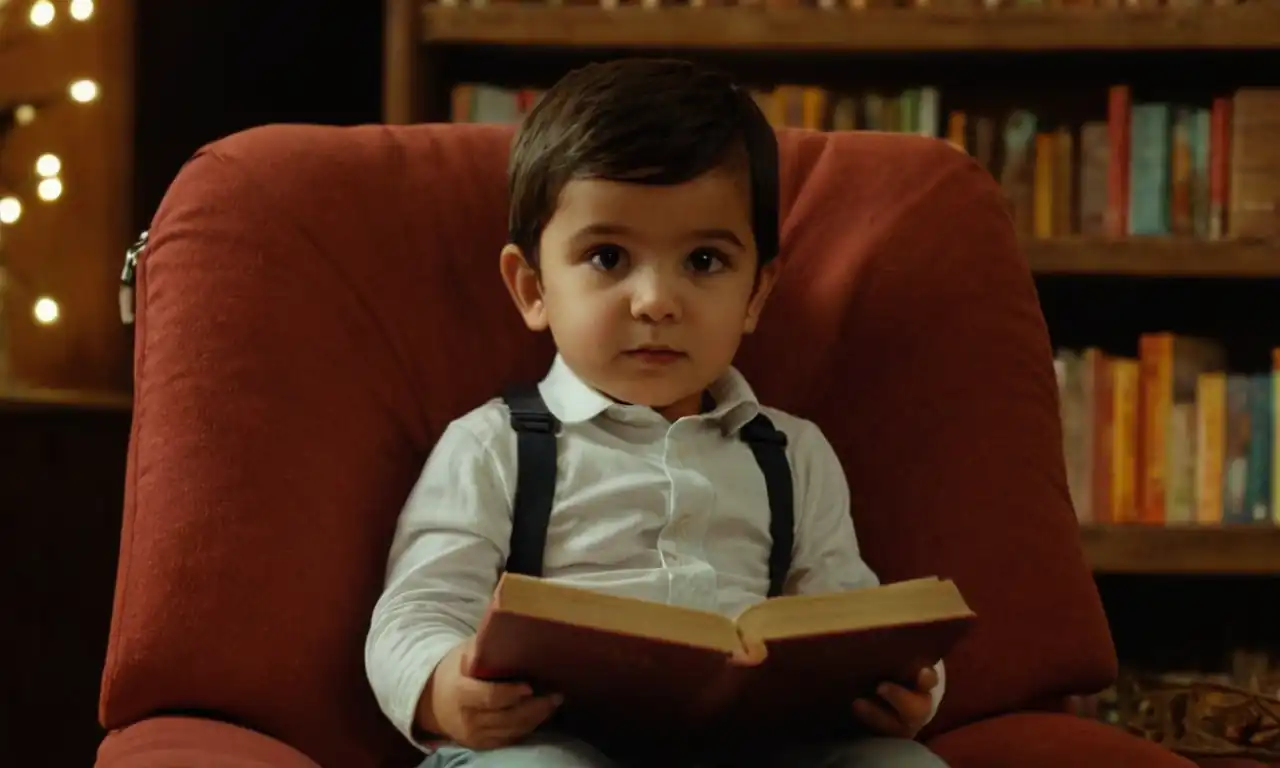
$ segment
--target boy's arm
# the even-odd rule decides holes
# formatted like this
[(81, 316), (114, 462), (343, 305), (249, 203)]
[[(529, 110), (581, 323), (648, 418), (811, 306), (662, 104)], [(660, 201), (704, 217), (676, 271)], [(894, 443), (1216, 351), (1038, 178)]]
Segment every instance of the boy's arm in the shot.
[[(792, 567), (785, 590), (789, 594), (820, 594), (877, 586), (880, 579), (862, 559), (852, 520), (849, 489), (843, 468), (833, 448), (816, 425), (805, 420), (792, 438), (794, 446), (789, 449), (796, 485), (796, 539)], [(935, 667), (939, 682), (931, 693), (932, 705), (929, 720), (936, 714), (945, 690), (945, 668), (940, 660)]]
[(510, 496), (506, 492), (503, 474), (490, 446), (457, 421), (446, 429), (430, 456), (399, 517), (389, 557), (385, 589), (375, 607), (365, 646), (366, 672), (379, 705), (388, 718), (408, 738), (417, 744), (414, 728), (419, 699), (436, 666), (454, 648), (473, 635), (485, 611), (505, 558), (510, 530)]

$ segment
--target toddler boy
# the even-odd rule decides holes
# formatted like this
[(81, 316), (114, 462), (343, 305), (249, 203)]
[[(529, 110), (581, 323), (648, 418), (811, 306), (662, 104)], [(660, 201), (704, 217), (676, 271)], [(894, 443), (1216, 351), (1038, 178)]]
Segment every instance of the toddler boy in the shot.
[[(751, 423), (782, 432), (794, 494), (794, 542), (784, 592), (817, 593), (874, 586), (878, 579), (859, 556), (842, 465), (813, 423), (761, 405), (731, 363), (744, 334), (753, 332), (778, 274), (778, 151), (773, 131), (749, 94), (717, 75), (680, 61), (629, 59), (579, 68), (551, 88), (523, 122), (510, 157), (509, 243), (500, 254), (501, 275), (528, 328), (552, 333), (559, 353), (537, 392), (557, 427), (558, 468), (540, 575), (575, 586), (733, 615), (769, 596), (772, 510), (762, 466), (740, 434)], [(422, 768), (481, 766), (580, 768), (635, 765), (636, 757), (540, 728), (561, 702), (555, 694), (538, 695), (521, 683), (489, 683), (467, 677), (469, 645), (511, 551), (518, 443), (507, 404), (495, 399), (447, 426), (401, 514), (389, 560), (386, 589), (375, 609), (366, 645), (366, 670), (382, 710), (405, 735), (429, 752)], [(877, 735), (844, 743), (806, 745), (779, 755), (752, 755), (750, 763), (796, 767), (937, 768), (945, 764), (913, 738), (935, 713), (944, 688), (941, 667), (922, 670), (914, 688), (885, 683), (877, 701), (850, 702), (849, 717)], [(665, 755), (661, 763), (676, 766), (723, 762), (724, 756)], [(447, 744), (425, 746), (436, 735)]]

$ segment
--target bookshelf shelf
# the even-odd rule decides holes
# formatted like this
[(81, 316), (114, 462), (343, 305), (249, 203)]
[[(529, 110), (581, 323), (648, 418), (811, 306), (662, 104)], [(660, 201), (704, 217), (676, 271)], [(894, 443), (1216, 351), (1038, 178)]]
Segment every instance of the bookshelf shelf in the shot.
[(436, 44), (500, 46), (510, 48), (696, 50), (840, 52), (871, 51), (996, 51), (1029, 52), (1087, 50), (1280, 49), (1280, 7), (1255, 4), (1238, 6), (1115, 10), (1056, 8), (999, 9), (894, 9), (826, 12), (815, 9), (699, 8), (678, 7), (648, 10), (631, 6), (607, 11), (598, 7), (497, 4), (481, 8), (448, 7), (431, 4), (421, 6), (420, 42)]
[(32, 388), (0, 388), (0, 412), (8, 412), (64, 409), (98, 411), (129, 411), (132, 407), (132, 397), (129, 393), (105, 391)]
[(1234, 277), (1255, 278), (1280, 277), (1280, 243), (1213, 241), (1173, 238), (1138, 238), (1127, 240), (1096, 240), (1074, 238), (1058, 240), (1026, 240), (1022, 247), (1032, 271), (1038, 274), (1092, 274), (1153, 277)]
[(1087, 562), (1096, 573), (1158, 574), (1280, 575), (1280, 527), (1258, 526), (1214, 527), (1167, 527), (1140, 525), (1087, 525), (1081, 527), (1081, 540)]

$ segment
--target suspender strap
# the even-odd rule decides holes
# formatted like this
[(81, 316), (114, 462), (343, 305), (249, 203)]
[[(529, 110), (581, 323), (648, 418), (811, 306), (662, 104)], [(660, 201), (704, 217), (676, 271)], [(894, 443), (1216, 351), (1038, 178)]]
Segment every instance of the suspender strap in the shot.
[(502, 395), (510, 411), (510, 422), (517, 435), (517, 484), (514, 496), (510, 548), (506, 566), (508, 572), (537, 577), (541, 577), (548, 525), (554, 502), (557, 479), (557, 434), (560, 424), (550, 412), (536, 387), (512, 389)]
[(794, 541), (794, 500), (791, 470), (786, 455), (787, 438), (762, 412), (741, 428), (741, 436), (749, 445), (764, 476), (771, 515), (770, 528), (772, 543), (769, 559), (770, 597), (781, 596), (790, 568)]

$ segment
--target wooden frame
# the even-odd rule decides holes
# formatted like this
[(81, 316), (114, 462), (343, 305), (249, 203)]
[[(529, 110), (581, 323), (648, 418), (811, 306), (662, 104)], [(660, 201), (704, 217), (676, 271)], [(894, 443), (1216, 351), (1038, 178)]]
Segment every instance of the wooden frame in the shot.
[(1245, 49), (1280, 48), (1280, 8), (1263, 5), (1115, 10), (1077, 8), (939, 9), (925, 8), (824, 12), (815, 9), (711, 8), (664, 8), (654, 11), (632, 6), (610, 10), (580, 6), (541, 7), (518, 4), (498, 4), (479, 9), (431, 5), (420, 7), (420, 41), (439, 44), (480, 44), (513, 47), (600, 48), (828, 52), (908, 51), (1009, 51)]
[(1095, 572), (1113, 574), (1207, 574), (1230, 575), (1280, 575), (1280, 526), (1155, 526), (1135, 525), (1085, 525), (1081, 527), (1081, 541), (1086, 561)]

